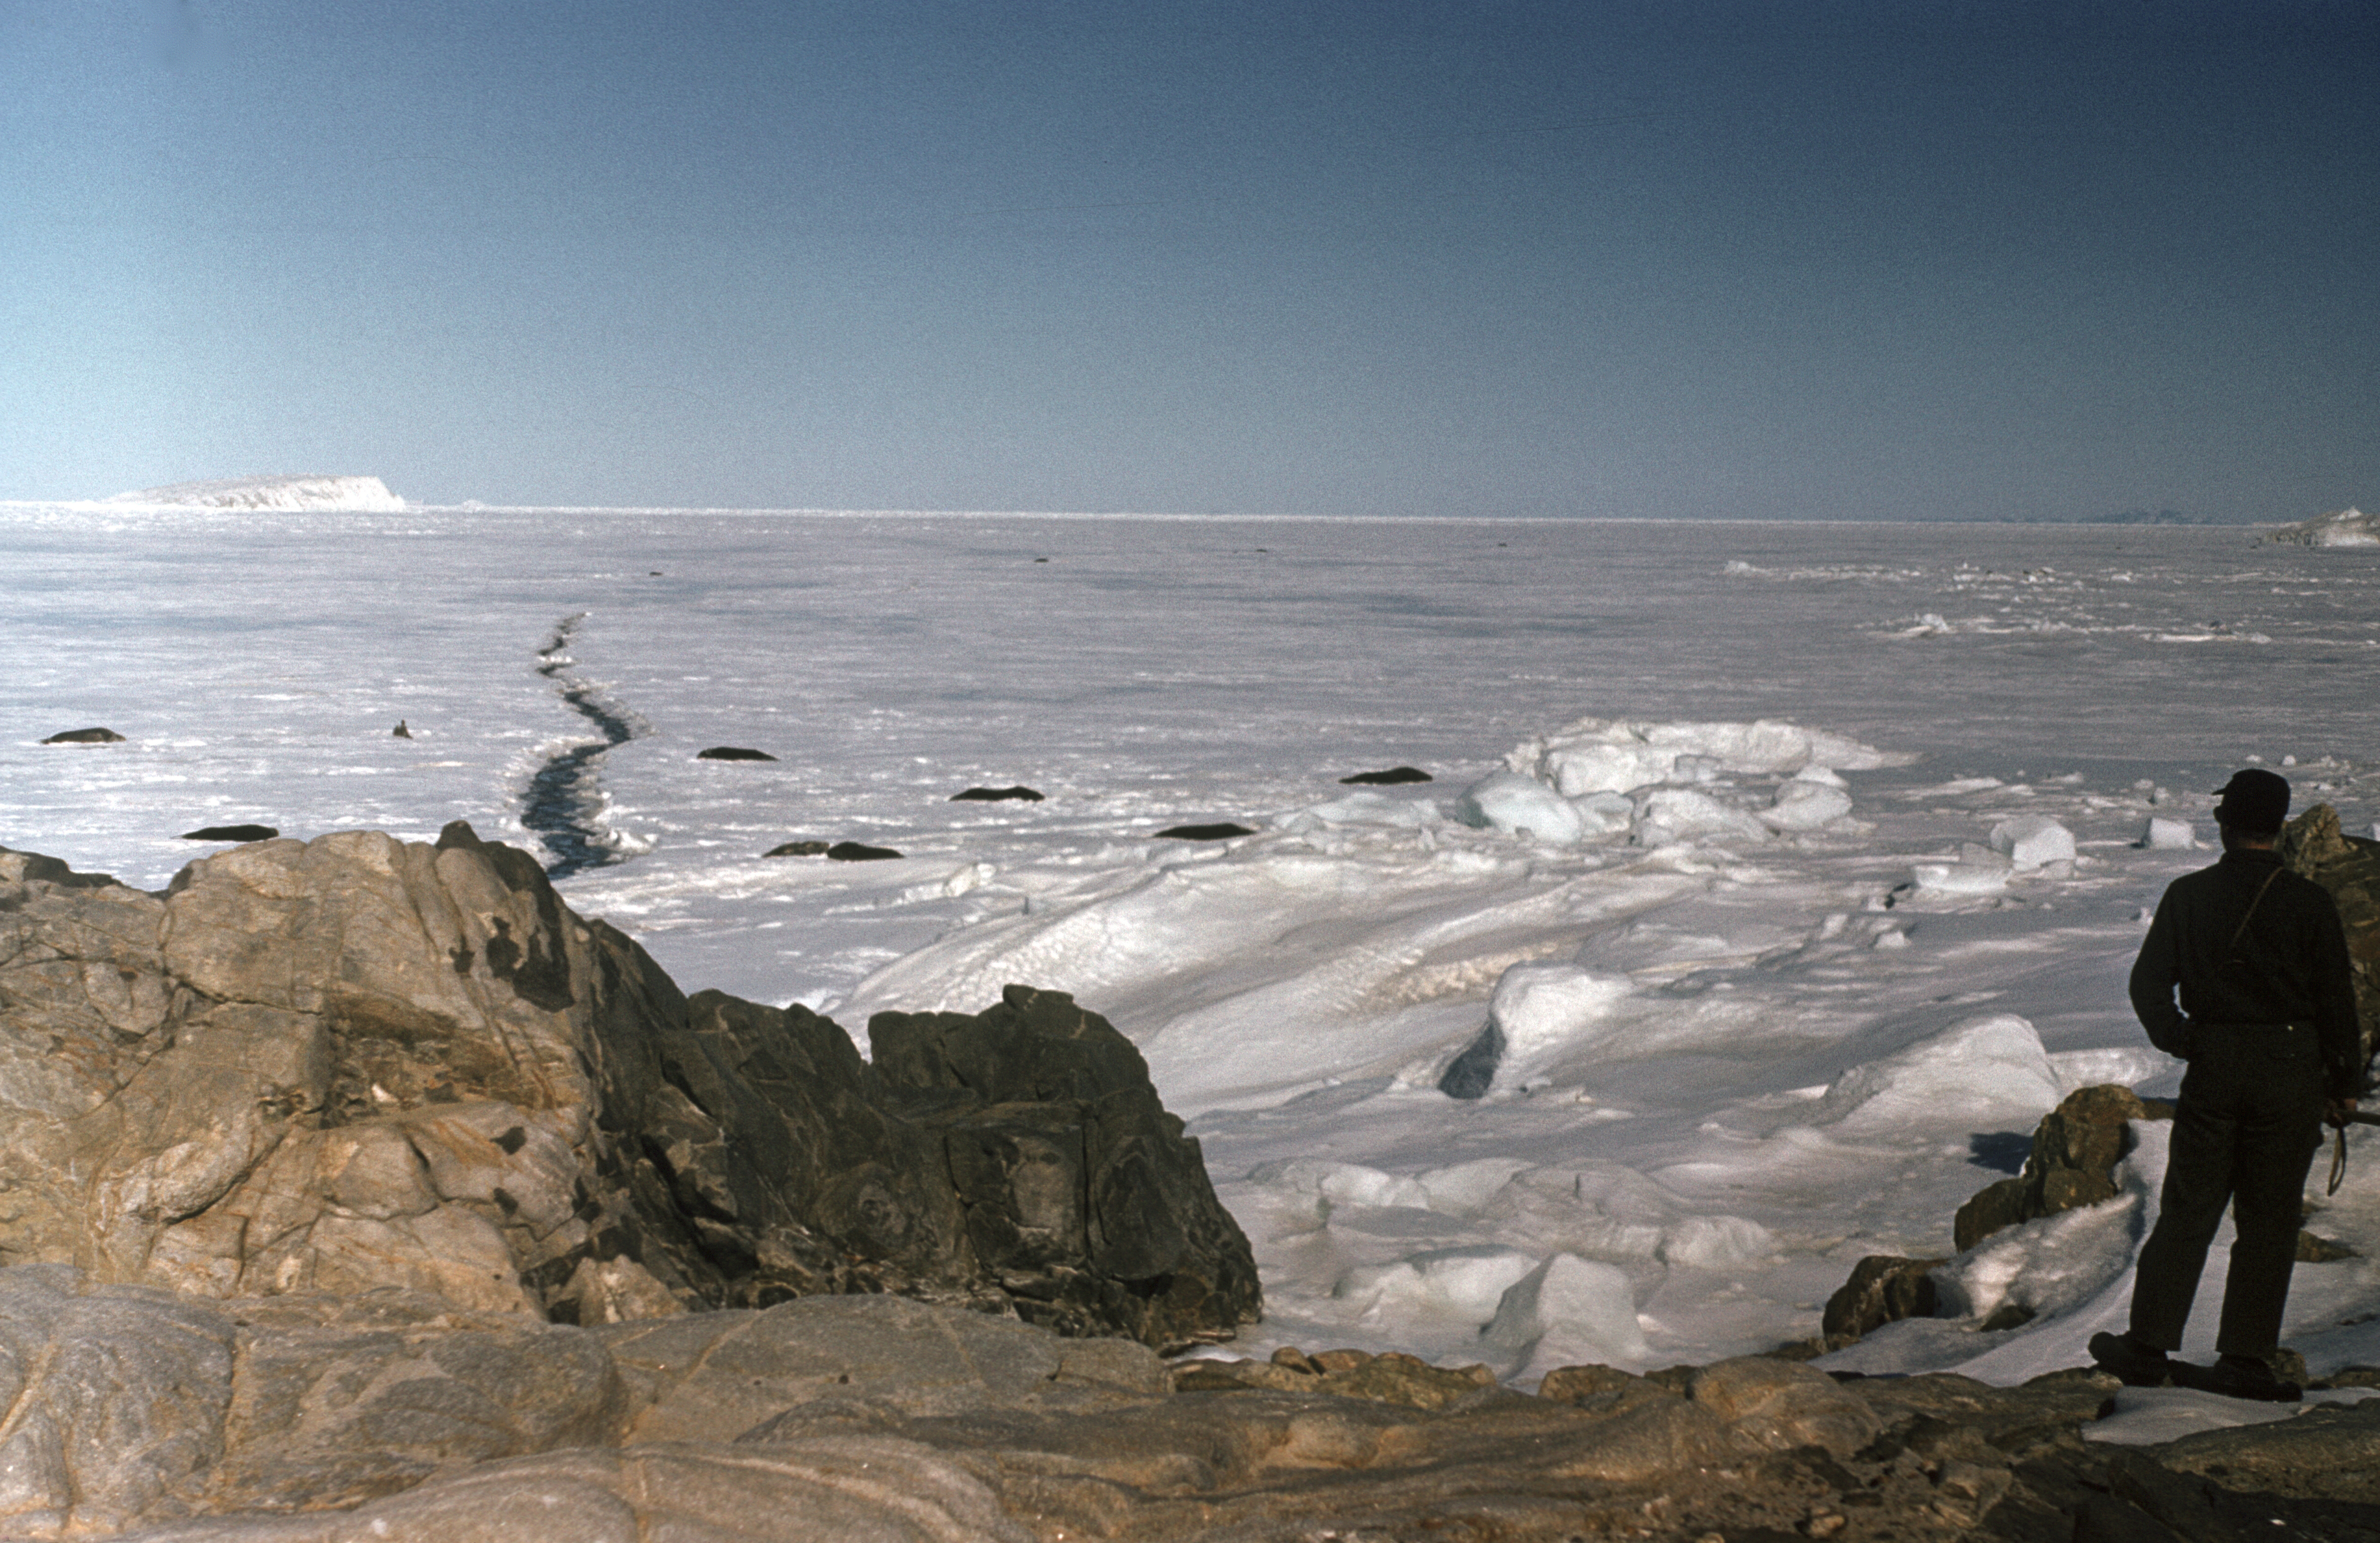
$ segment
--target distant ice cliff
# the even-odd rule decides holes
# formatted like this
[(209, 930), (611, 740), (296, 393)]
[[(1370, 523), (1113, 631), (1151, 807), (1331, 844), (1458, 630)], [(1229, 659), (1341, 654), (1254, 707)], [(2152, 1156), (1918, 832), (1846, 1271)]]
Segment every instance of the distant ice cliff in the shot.
[(2380, 518), (2351, 507), (2273, 530), (2265, 539), (2276, 543), (2320, 547), (2380, 545)]
[(376, 476), (279, 475), (241, 477), (186, 482), (121, 493), (106, 501), (112, 504), (288, 511), (398, 512), (407, 504)]

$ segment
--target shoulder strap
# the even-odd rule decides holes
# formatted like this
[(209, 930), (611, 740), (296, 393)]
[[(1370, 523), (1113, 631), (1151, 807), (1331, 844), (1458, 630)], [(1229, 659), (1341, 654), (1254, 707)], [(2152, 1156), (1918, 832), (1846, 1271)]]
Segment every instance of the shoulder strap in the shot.
[(2258, 888), (2227, 946), (2226, 954), (2230, 954), (2236, 951), (2261, 900), (2282, 871), (2279, 867), (2276, 867)]

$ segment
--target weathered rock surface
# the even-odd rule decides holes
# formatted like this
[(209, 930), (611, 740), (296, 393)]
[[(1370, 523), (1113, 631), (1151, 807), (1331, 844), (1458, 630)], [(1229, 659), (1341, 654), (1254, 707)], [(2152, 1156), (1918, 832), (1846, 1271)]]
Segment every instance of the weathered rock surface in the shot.
[(2367, 1062), (2380, 1043), (2380, 842), (2344, 835), (2335, 808), (2325, 804), (2315, 806), (2284, 827), (2279, 849), (2288, 867), (2320, 884), (2333, 895), (2348, 941), (2364, 1057)]
[(1172, 1369), (1130, 1340), (1063, 1338), (1013, 1320), (899, 1297), (843, 1295), (583, 1329), (474, 1312), (405, 1290), (214, 1301), (91, 1281), (62, 1265), (0, 1270), (0, 1537), (130, 1537), (150, 1543), (585, 1543), (589, 1540), (1055, 1539), (1086, 1536), (1161, 1542), (1340, 1537), (1552, 1540), (1588, 1537), (1926, 1538), (2357, 1537), (2380, 1528), (2373, 1488), (2380, 1402), (2131, 1450), (2082, 1439), (2118, 1388), (2110, 1377), (2073, 1370), (2000, 1389), (1950, 1374), (1837, 1381), (1804, 1366), (1758, 1356), (1638, 1377), (1603, 1366), (1557, 1370), (1535, 1397), (1403, 1356), (1282, 1350), (1269, 1363), (1199, 1361)]
[(831, 1020), (704, 991), (688, 1000), (632, 941), (565, 907), (531, 857), (454, 825), (434, 847), (362, 832), (244, 845), (188, 866), (162, 898), (27, 854), (0, 855), (0, 1264), (70, 1263), (91, 1278), (222, 1298), (398, 1286), (437, 1293), (465, 1309), (590, 1323), (832, 1293), (892, 1292), (968, 1303), (1082, 1333), (1129, 1333), (1171, 1346), (1225, 1336), (1259, 1310), (1249, 1247), (1208, 1188), (1196, 1148), (1161, 1109), (1129, 1041), (1063, 996), (1014, 987), (990, 1014), (892, 1023), (893, 1049), (872, 1068)]
[(2131, 1148), (2131, 1120), (2171, 1118), (2171, 1105), (2143, 1100), (2126, 1087), (2101, 1085), (2075, 1090), (2040, 1122), (2021, 1174), (1987, 1186), (1961, 1207), (1954, 1219), (1954, 1246), (1961, 1253), (2005, 1227), (2110, 1199), (2118, 1193), (2113, 1170)]
[(1830, 1349), (1844, 1347), (1887, 1322), (1911, 1318), (1931, 1318), (1937, 1308), (1937, 1291), (1929, 1272), (1948, 1260), (1943, 1257), (1920, 1258), (1878, 1254), (1861, 1258), (1848, 1281), (1828, 1299), (1822, 1315), (1823, 1345)]

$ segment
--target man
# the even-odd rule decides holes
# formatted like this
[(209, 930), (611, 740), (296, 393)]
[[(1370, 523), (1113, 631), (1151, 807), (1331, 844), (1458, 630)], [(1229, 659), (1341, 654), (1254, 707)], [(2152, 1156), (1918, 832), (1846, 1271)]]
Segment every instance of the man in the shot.
[[(2362, 1074), (2348, 953), (2334, 902), (2319, 885), (2284, 869), (2275, 847), (2290, 799), (2286, 780), (2253, 768), (2232, 776), (2216, 810), (2225, 854), (2216, 866), (2180, 878), (2166, 890), (2130, 978), (2131, 1002), (2154, 1045), (2189, 1063), (2177, 1105), (2158, 1220), (2138, 1260), (2128, 1333), (2094, 1335), (2089, 1347), (2094, 1361), (2135, 1387), (2176, 1383), (2238, 1397), (2295, 1402), (2301, 1393), (2271, 1371), (2294, 1262), (2304, 1183), (2325, 1120), (2343, 1124), (2361, 1091)], [(2212, 1368), (2168, 1359), (2179, 1347), (2211, 1241), (2228, 1204), (2236, 1228)]]

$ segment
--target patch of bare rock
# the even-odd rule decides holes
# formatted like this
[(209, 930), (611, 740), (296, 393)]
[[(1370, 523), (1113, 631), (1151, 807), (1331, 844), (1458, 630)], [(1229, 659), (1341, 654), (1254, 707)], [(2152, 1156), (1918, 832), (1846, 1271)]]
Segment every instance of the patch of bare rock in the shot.
[(1165, 1362), (1128, 1339), (1075, 1338), (959, 1307), (889, 1296), (833, 1296), (581, 1328), (462, 1308), (430, 1293), (393, 1289), (216, 1301), (92, 1281), (65, 1265), (0, 1270), (0, 1355), (8, 1398), (0, 1537), (118, 1537), (153, 1543), (577, 1543), (613, 1539), (1180, 1540), (1666, 1538), (2204, 1539), (2369, 1537), (2379, 1531), (2380, 1402), (2132, 1450), (2082, 1439), (2118, 1385), (2097, 1372), (2065, 1372), (2007, 1390), (1949, 1375), (1839, 1381), (1803, 1364), (1757, 1356), (1639, 1377), (1601, 1366), (1561, 1369), (1534, 1396), (1404, 1356), (1284, 1351), (1268, 1362)]

